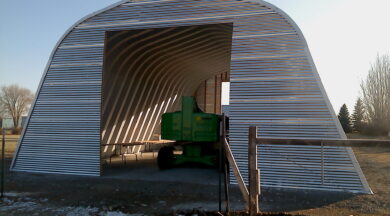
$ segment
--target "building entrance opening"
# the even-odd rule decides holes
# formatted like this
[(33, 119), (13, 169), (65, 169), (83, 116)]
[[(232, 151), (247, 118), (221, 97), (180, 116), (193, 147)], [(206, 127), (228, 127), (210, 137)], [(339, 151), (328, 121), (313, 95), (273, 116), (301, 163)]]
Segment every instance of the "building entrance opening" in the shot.
[[(230, 69), (232, 34), (233, 27), (231, 23), (205, 25), (173, 27), (154, 29), (139, 29), (124, 31), (110, 31), (106, 32), (103, 72), (101, 116), (101, 152), (103, 175), (121, 175), (136, 171), (138, 178), (140, 173), (150, 179), (172, 178), (170, 169), (160, 173), (157, 163), (159, 149), (171, 145), (174, 141), (161, 138), (161, 123), (163, 114), (182, 110), (182, 96), (191, 97), (195, 99), (201, 112), (222, 114), (221, 101), (222, 82), (228, 82)], [(208, 179), (218, 175), (216, 170), (206, 169), (195, 169), (189, 170), (184, 167), (183, 172), (189, 174), (188, 178), (196, 179), (196, 173), (206, 173)], [(201, 174), (200, 181), (205, 182), (205, 174)]]

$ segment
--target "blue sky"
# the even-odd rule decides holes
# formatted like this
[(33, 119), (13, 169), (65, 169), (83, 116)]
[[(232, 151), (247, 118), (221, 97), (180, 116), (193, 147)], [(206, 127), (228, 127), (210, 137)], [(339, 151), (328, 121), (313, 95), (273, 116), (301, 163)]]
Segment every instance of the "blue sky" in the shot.
[[(372, 0), (368, 1), (356, 0), (267, 0), (282, 9), (296, 22), (303, 32), (328, 95), (336, 111), (345, 102), (351, 109), (359, 93), (361, 80), (366, 76), (371, 63), (375, 60), (377, 54), (390, 53), (390, 30), (388, 22), (390, 21), (390, 0)], [(32, 1), (24, 0), (0, 0), (0, 86), (16, 83), (35, 91), (37, 87), (50, 54), (57, 41), (68, 28), (81, 18), (97, 10), (116, 2), (116, 0), (36, 0)]]
[(55, 45), (66, 30), (81, 18), (89, 14), (106, 6), (116, 2), (115, 0), (69, 0), (65, 1), (59, 0), (36, 0), (32, 1), (26, 0), (0, 0), (0, 86), (15, 83), (28, 88), (35, 92), (37, 88), (50, 54)]

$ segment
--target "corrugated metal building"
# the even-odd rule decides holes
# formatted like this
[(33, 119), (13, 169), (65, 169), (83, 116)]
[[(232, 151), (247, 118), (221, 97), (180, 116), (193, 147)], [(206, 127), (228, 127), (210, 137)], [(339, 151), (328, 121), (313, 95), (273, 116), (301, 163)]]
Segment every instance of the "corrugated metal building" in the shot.
[[(283, 12), (271, 4), (258, 0), (134, 0), (120, 2), (83, 18), (68, 30), (55, 46), (42, 78), (26, 127), (11, 166), (14, 171), (87, 175), (102, 175), (101, 156), (105, 150), (101, 148), (101, 144), (150, 140), (158, 133), (161, 113), (176, 110), (182, 95), (196, 95), (202, 108), (208, 112), (220, 112), (220, 96), (221, 82), (230, 81), (230, 145), (243, 175), (247, 179), (247, 130), (249, 125), (257, 125), (260, 129), (259, 134), (266, 137), (299, 138), (317, 138), (336, 139), (345, 137), (324, 90), (302, 33), (294, 22)], [(371, 192), (351, 148), (327, 147), (267, 146), (259, 147), (259, 165), (262, 173), (261, 186), (351, 191), (367, 193)]]

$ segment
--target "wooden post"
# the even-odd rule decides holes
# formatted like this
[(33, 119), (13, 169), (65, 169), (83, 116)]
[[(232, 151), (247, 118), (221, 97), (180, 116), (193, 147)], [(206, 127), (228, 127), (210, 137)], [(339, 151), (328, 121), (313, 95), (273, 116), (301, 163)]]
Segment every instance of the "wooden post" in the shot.
[(204, 85), (205, 83), (204, 90), (204, 110), (202, 111), (207, 112), (207, 80), (205, 80), (205, 81)]
[(255, 126), (251, 126), (249, 127), (248, 138), (248, 163), (249, 185), (249, 216), (253, 216), (257, 215), (259, 209), (258, 202), (259, 189), (258, 174), (259, 174), (257, 168), (257, 149), (256, 145), (257, 131), (257, 127)]

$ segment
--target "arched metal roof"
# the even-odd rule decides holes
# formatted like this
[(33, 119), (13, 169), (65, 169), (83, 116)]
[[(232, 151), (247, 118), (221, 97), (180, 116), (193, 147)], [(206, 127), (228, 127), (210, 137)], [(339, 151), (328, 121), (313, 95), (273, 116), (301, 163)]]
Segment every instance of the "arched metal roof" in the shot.
[[(325, 92), (304, 38), (297, 25), (283, 12), (274, 6), (263, 1), (219, 0), (148, 0), (144, 1), (122, 1), (94, 13), (82, 19), (70, 28), (57, 43), (51, 55), (39, 86), (29, 119), (11, 166), (11, 170), (20, 171), (89, 175), (101, 175), (100, 163), (101, 143), (138, 140), (150, 137), (159, 115), (166, 110), (174, 109), (178, 95), (192, 94), (202, 80), (219, 73), (229, 72), (231, 84), (230, 113), (230, 132), (231, 148), (243, 175), (246, 179), (247, 126), (254, 125), (260, 126), (260, 135), (270, 137), (319, 138), (335, 139), (345, 137)], [(261, 146), (259, 150), (259, 165), (262, 172), (262, 186), (371, 192), (351, 148), (328, 147), (323, 149), (324, 160), (321, 160), (321, 147)], [(106, 65), (113, 76), (111, 81), (103, 78)], [(106, 80), (113, 87), (103, 91)], [(115, 110), (106, 108), (114, 105)], [(231, 41), (231, 48), (225, 45)]]

